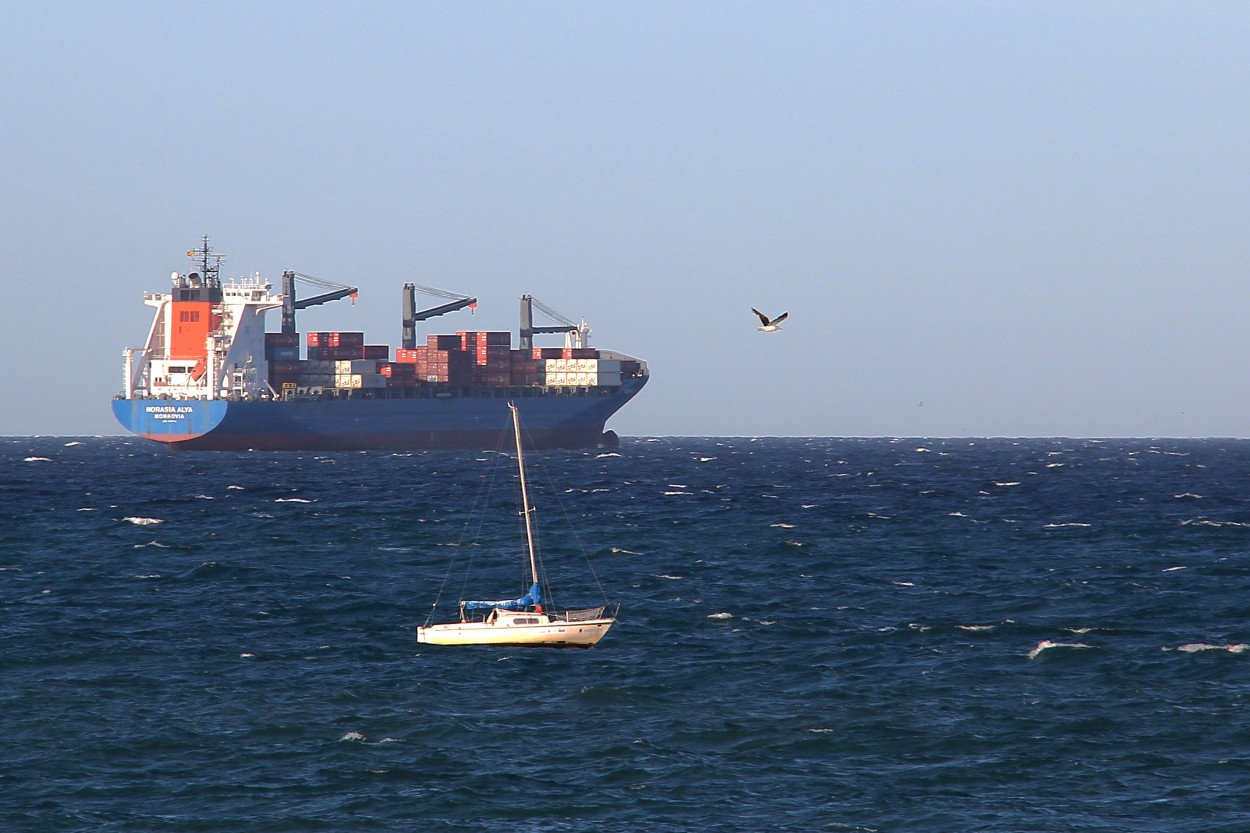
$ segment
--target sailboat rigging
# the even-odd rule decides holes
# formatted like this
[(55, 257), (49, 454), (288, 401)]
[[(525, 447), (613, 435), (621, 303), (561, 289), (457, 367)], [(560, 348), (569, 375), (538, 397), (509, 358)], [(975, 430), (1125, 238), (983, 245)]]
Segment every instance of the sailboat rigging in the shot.
[(519, 598), (488, 601), (461, 600), (458, 621), (419, 626), (416, 630), (416, 642), (424, 644), (461, 646), (474, 645), (513, 646), (590, 647), (596, 644), (616, 621), (615, 612), (607, 614), (607, 605), (595, 608), (568, 610), (549, 609), (544, 603), (544, 591), (540, 580), (533, 524), (534, 507), (530, 502), (524, 457), (519, 413), (515, 403), (509, 402), (515, 438), (530, 581), (529, 590)]

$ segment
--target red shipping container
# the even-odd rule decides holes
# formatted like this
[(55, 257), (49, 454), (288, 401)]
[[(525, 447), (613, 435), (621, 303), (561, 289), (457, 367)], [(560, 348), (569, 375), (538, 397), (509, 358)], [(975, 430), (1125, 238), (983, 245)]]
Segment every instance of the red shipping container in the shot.
[(570, 359), (594, 359), (598, 358), (598, 351), (593, 348), (563, 348), (561, 358)]

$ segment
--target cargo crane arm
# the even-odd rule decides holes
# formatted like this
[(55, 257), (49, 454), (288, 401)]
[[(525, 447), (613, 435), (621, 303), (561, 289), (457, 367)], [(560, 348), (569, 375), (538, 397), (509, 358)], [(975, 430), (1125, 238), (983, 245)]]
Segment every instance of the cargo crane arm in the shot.
[[(567, 333), (572, 334), (573, 347), (587, 346), (590, 329), (584, 320), (578, 325), (532, 296), (527, 294), (521, 297), (520, 343), (523, 350), (532, 349), (532, 338), (533, 334), (556, 333)], [(540, 311), (560, 324), (554, 326), (534, 326), (532, 308), (537, 307)]]
[[(416, 323), (431, 318), (469, 307), (471, 311), (476, 308), (477, 302), (476, 298), (458, 294), (435, 288), (406, 282), (403, 288), (403, 309), (401, 346), (411, 349), (416, 347)], [(451, 300), (447, 303), (423, 310), (417, 310), (416, 297), (417, 292)]]
[[(295, 311), (350, 296), (354, 300), (358, 293), (357, 287), (337, 283), (292, 271), (285, 271), (282, 276), (283, 284), (282, 333), (296, 333)], [(318, 295), (297, 300), (294, 282), (298, 279), (330, 291)]]

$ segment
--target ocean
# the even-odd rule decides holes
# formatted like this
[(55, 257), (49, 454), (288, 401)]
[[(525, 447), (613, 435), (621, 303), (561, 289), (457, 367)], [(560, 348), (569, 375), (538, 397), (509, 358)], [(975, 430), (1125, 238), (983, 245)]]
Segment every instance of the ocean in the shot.
[[(171, 453), (135, 438), (0, 438), (0, 831), (743, 831), (1250, 831), (1250, 440), (624, 438), (620, 449), (528, 454), (545, 563), (563, 603), (620, 603), (619, 622), (592, 650), (444, 648), (416, 644), (413, 629), (468, 597), (502, 598), (520, 587), (516, 512), (481, 513), (496, 453)], [(455, 572), (470, 561), (474, 583), (467, 587)]]

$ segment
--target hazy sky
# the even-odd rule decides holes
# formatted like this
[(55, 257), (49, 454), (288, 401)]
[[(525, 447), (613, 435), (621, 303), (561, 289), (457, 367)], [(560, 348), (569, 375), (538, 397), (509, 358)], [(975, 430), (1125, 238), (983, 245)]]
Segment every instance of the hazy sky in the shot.
[[(303, 312), (299, 329), (364, 330), (370, 343), (399, 343), (401, 285), (409, 280), (479, 297), (479, 311), (437, 319), (431, 331), (515, 329), (522, 292), (592, 326), (594, 343), (648, 360), (651, 384), (609, 424), (622, 435), (1250, 436), (1250, 25), (1250, 4), (1238, 2), (438, 2), (0, 2), (0, 150), (4, 184), (0, 212), (0, 353), (4, 359), (0, 434), (121, 434), (108, 404), (122, 385), (122, 348), (143, 343), (152, 315), (141, 294), (163, 290), (204, 233), (226, 257), (222, 275), (279, 278), (285, 268), (360, 286), (360, 299)], [(758, 334), (751, 307), (791, 316), (779, 334)]]

